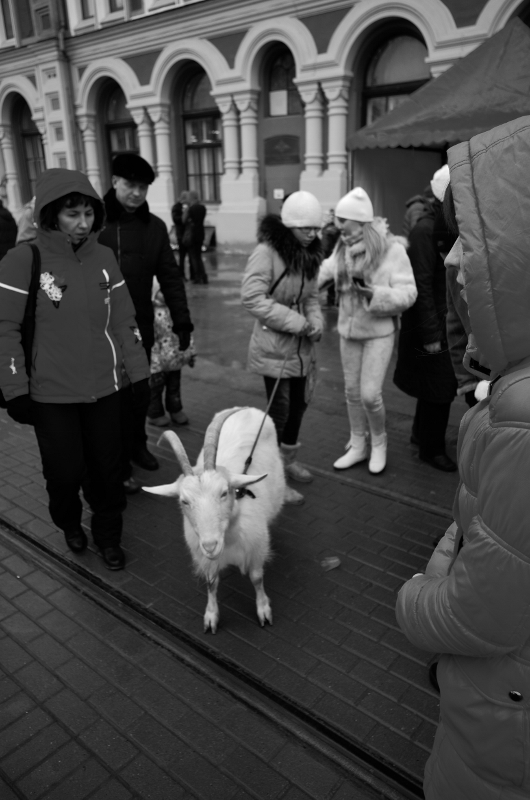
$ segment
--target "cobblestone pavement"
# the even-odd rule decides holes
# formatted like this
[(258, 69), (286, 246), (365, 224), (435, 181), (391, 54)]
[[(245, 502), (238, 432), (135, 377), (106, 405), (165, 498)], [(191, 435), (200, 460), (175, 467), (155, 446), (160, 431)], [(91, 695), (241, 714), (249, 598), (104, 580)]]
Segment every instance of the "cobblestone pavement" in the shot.
[[(427, 681), (427, 666), (433, 657), (410, 646), (397, 627), (394, 614), (396, 592), (405, 579), (424, 567), (434, 540), (447, 526), (458, 477), (423, 466), (409, 440), (414, 401), (400, 394), (391, 384), (392, 366), (384, 389), (388, 413), (389, 465), (381, 476), (370, 476), (365, 463), (338, 474), (330, 467), (348, 438), (335, 320), (336, 309), (327, 309), (328, 327), (319, 351), (319, 386), (303, 425), (301, 460), (315, 471), (315, 482), (301, 487), (306, 496), (305, 506), (285, 508), (272, 533), (274, 559), (266, 570), (265, 583), (273, 604), (274, 626), (261, 629), (256, 621), (252, 585), (236, 572), (228, 572), (220, 585), (221, 626), (215, 636), (201, 633), (206, 591), (192, 575), (182, 536), (179, 510), (173, 500), (143, 494), (132, 497), (126, 512), (124, 544), (128, 560), (125, 572), (109, 573), (93, 550), (77, 557), (70, 553), (49, 518), (34, 432), (0, 414), (0, 516), (40, 546), (79, 569), (124, 602), (131, 603), (152, 620), (166, 626), (204, 654), (225, 665), (308, 720), (322, 726), (353, 749), (359, 748), (418, 787), (432, 742), (439, 704)], [(265, 407), (261, 379), (243, 371), (252, 321), (240, 307), (239, 297), (242, 257), (225, 257), (209, 265), (210, 285), (189, 288), (199, 358), (195, 369), (183, 372), (183, 398), (191, 425), (178, 431), (192, 459), (199, 453), (204, 430), (216, 410), (237, 405)], [(150, 445), (162, 461), (158, 473), (135, 472), (148, 485), (173, 481), (177, 470), (173, 454), (155, 445), (159, 431), (149, 429)], [(459, 400), (454, 402), (448, 434), (449, 452), (454, 454), (457, 426), (466, 406)], [(321, 561), (328, 556), (338, 556), (341, 566), (331, 571), (322, 570)]]

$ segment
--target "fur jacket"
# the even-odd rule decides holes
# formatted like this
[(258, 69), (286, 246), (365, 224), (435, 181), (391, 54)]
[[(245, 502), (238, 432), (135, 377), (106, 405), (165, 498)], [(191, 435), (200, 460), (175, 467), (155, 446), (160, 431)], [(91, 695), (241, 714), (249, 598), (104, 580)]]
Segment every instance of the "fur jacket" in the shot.
[[(386, 220), (376, 217), (373, 226), (382, 240), (383, 253), (378, 263), (371, 263), (367, 260), (365, 244), (362, 239), (348, 248), (340, 238), (330, 258), (324, 261), (319, 271), (318, 284), (321, 288), (333, 278), (339, 297), (339, 308), (338, 331), (341, 336), (348, 339), (361, 340), (388, 336), (396, 329), (399, 315), (416, 301), (417, 293), (413, 272), (406, 250), (406, 239), (390, 234)], [(357, 292), (353, 278), (362, 278), (373, 294), (370, 300)]]
[(300, 244), (290, 229), (283, 225), (278, 217), (270, 215), (262, 220), (258, 233), (259, 243), (249, 258), (243, 277), (242, 288), (242, 303), (256, 319), (249, 347), (248, 369), (261, 375), (277, 378), (281, 374), (283, 378), (306, 376), (315, 360), (314, 342), (305, 334), (311, 332), (317, 336), (323, 329), (323, 318), (318, 299), (317, 276), (322, 257), (321, 240), (315, 239), (306, 249)]

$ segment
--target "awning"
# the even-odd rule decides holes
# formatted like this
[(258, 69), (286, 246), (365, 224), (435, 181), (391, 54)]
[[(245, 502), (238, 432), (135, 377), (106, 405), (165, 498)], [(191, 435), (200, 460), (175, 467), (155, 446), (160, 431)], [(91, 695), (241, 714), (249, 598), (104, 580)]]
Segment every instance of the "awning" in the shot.
[(371, 125), (360, 129), (348, 138), (348, 149), (424, 146), (438, 147), (467, 140), (474, 135), (508, 121), (530, 113), (530, 29), (518, 19), (514, 19), (501, 30), (439, 76), (413, 93), (408, 100)]

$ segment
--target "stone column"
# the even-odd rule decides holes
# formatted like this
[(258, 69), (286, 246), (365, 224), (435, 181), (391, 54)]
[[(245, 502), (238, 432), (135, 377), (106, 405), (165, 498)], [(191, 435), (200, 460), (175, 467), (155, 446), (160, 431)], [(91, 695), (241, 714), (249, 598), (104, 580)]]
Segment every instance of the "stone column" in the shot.
[(227, 181), (234, 181), (239, 177), (240, 171), (239, 130), (239, 121), (237, 108), (235, 107), (232, 96), (228, 96), (214, 97), (222, 115), (223, 144), (224, 154), (224, 171), (223, 178)]
[(327, 169), (324, 175), (328, 184), (328, 188), (331, 192), (330, 200), (336, 202), (347, 190), (348, 177), (347, 172), (347, 157), (346, 142), (350, 77), (345, 76), (339, 78), (322, 81), (322, 88), (328, 101), (328, 140)]
[(255, 185), (257, 194), (259, 175), (258, 142), (258, 92), (255, 90), (250, 90), (245, 92), (239, 93), (235, 96), (235, 101), (240, 114), (241, 146), (241, 159), (242, 173), (241, 177), (245, 180)]
[(103, 191), (98, 152), (97, 141), (96, 114), (83, 114), (77, 116), (78, 127), (81, 131), (84, 147), (85, 155), (86, 173), (94, 188), (100, 196), (103, 196)]
[(298, 85), (298, 89), (304, 103), (306, 149), (305, 153), (304, 174), (308, 176), (318, 176), (322, 174), (324, 161), (323, 146), (323, 117), (324, 113), (323, 100), (318, 82), (312, 82), (307, 84)]
[(145, 108), (128, 108), (137, 127), (137, 131), (140, 153), (141, 157), (144, 158), (153, 168), (155, 165), (155, 159), (153, 133), (153, 126), (150, 118)]
[(167, 103), (149, 106), (148, 112), (154, 124), (154, 132), (156, 144), (156, 154), (157, 158), (156, 169), (157, 177), (149, 191), (148, 200), (153, 212), (162, 217), (167, 224), (171, 224), (171, 208), (175, 202), (174, 179), (171, 149), (170, 108)]
[(13, 144), (11, 125), (0, 125), (0, 144), (4, 161), (6, 182), (7, 200), (10, 211), (17, 217), (22, 207), (22, 197)]
[(45, 158), (45, 163), (47, 167), (54, 166), (52, 162), (51, 153), (49, 145), (50, 145), (46, 123), (44, 117), (39, 115), (33, 115), (32, 119), (36, 126), (41, 137)]

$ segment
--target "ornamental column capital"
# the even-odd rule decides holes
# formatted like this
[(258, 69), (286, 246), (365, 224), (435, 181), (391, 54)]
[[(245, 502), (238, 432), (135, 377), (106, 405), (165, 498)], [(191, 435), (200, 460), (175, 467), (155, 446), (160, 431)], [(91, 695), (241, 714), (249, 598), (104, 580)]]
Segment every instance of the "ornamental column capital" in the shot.
[(242, 114), (250, 112), (257, 115), (258, 108), (259, 90), (247, 90), (233, 94), (234, 100), (238, 109)]
[(342, 76), (340, 77), (334, 78), (321, 81), (322, 89), (327, 99), (331, 103), (347, 102), (349, 96), (350, 82), (350, 76)]

